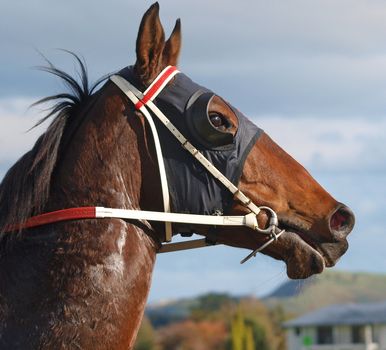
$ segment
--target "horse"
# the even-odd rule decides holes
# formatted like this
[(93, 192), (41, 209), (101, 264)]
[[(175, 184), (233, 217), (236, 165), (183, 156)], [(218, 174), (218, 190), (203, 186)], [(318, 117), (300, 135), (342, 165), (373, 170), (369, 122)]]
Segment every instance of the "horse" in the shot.
[[(159, 16), (159, 6), (156, 2), (145, 13), (140, 24), (136, 45), (136, 62), (116, 75), (130, 89), (126, 91), (110, 78), (99, 90), (89, 88), (87, 74), (83, 61), (75, 56), (80, 68), (81, 82), (50, 64), (44, 69), (58, 76), (68, 85), (71, 91), (45, 98), (39, 102), (55, 101), (52, 109), (42, 121), (52, 118), (51, 124), (32, 148), (9, 169), (0, 186), (0, 349), (132, 349), (144, 311), (156, 257), (168, 235), (197, 233), (207, 238), (207, 242), (248, 249), (255, 254), (257, 250), (286, 264), (288, 277), (296, 279), (306, 278), (334, 265), (348, 248), (347, 237), (354, 227), (354, 215), (348, 207), (337, 201), (312, 178), (310, 174), (267, 135), (221, 97), (194, 83), (175, 69), (158, 94), (147, 101), (132, 95), (149, 88), (161, 73), (177, 65), (181, 44), (181, 24), (179, 19), (167, 41)], [(142, 107), (150, 103), (165, 114), (187, 138), (184, 148), (159, 120), (154, 121), (158, 141)], [(95, 211), (93, 206), (120, 209), (123, 214), (100, 217), (84, 214), (84, 209)], [(166, 210), (165, 187), (160, 185), (167, 176), (171, 210)], [(207, 168), (215, 168), (229, 176), (214, 178)], [(47, 221), (28, 225), (31, 217)], [(158, 213), (162, 218), (156, 221), (147, 215)], [(56, 213), (56, 220), (47, 219), (46, 213)], [(160, 144), (163, 153), (162, 160), (157, 154)], [(187, 148), (199, 155), (194, 158), (188, 153)], [(63, 218), (69, 209), (74, 216)]]

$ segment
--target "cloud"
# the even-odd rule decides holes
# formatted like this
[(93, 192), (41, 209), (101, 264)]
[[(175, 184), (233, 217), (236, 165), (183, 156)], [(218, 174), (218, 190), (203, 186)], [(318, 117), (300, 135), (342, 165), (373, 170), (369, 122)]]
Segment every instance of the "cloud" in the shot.
[(177, 252), (169, 254), (161, 254), (157, 256), (157, 262), (154, 273), (151, 292), (149, 298), (150, 302), (181, 297), (187, 297), (194, 296), (212, 291), (230, 293), (234, 295), (257, 295), (262, 296), (268, 293), (274, 288), (287, 279), (285, 263), (260, 255), (243, 265), (238, 262), (250, 252), (243, 249), (221, 246), (215, 246), (197, 250)]
[[(386, 150), (384, 146), (386, 142), (386, 117), (368, 120), (363, 118), (348, 119), (344, 117), (337, 117), (329, 119), (322, 119), (310, 116), (300, 117), (258, 115), (250, 118), (262, 128), (283, 148), (306, 166), (318, 171), (357, 171), (365, 169), (367, 171), (383, 171), (386, 167)], [(0, 130), (0, 149), (4, 151), (0, 152), (0, 164), (10, 164), (31, 148), (35, 140), (45, 129), (45, 125), (27, 132), (44, 114), (44, 110), (37, 108), (28, 109), (35, 99), (25, 97), (0, 99), (0, 121), (3, 126)]]
[(0, 99), (0, 123), (2, 126), (0, 129), (0, 176), (1, 179), (8, 167), (12, 164), (21, 156), (31, 148), (39, 135), (43, 132), (44, 127), (40, 127), (29, 131), (42, 115), (40, 115), (37, 109), (28, 109), (28, 107), (35, 101), (30, 98), (19, 97), (21, 98), (4, 98)]
[[(161, 3), (161, 17), (168, 35), (177, 17), (182, 17), (184, 41), (181, 62), (181, 67), (198, 81), (217, 91), (247, 113), (271, 114), (308, 116), (317, 114), (328, 119), (335, 115), (346, 116), (367, 116), (371, 118), (386, 115), (386, 47), (383, 42), (386, 35), (386, 3), (375, 0), (319, 0), (310, 2), (305, 0), (267, 2), (262, 0), (245, 0), (238, 3), (216, 0), (208, 3), (202, 0), (188, 3), (166, 0)], [(0, 94), (4, 96), (25, 95), (35, 96), (49, 94), (56, 87), (47, 76), (29, 70), (30, 66), (38, 65), (42, 62), (34, 48), (40, 49), (62, 67), (72, 70), (72, 62), (61, 54), (57, 55), (50, 49), (60, 47), (70, 49), (84, 55), (89, 63), (91, 76), (95, 78), (135, 61), (134, 52), (136, 34), (141, 16), (152, 1), (134, 2), (123, 0), (95, 5), (91, 0), (85, 0), (80, 3), (73, 0), (58, 4), (46, 0), (24, 1), (15, 3), (6, 1), (0, 14), (0, 45), (2, 49), (0, 60)]]
[(311, 168), (316, 171), (327, 171), (334, 172), (341, 171), (366, 172), (386, 170), (386, 133), (386, 118), (373, 119), (361, 118), (352, 119), (340, 118), (323, 119), (312, 117), (293, 118), (274, 116), (257, 116), (252, 119), (271, 136), (287, 151), (307, 167)]

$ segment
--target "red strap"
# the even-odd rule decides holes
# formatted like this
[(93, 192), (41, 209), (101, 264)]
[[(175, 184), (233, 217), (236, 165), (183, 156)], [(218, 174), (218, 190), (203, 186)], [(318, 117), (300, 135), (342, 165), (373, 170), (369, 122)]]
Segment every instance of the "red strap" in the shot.
[(140, 108), (148, 102), (159, 89), (168, 77), (176, 71), (178, 69), (174, 66), (170, 66), (168, 69), (153, 82), (153, 85), (150, 90), (146, 93), (142, 99), (135, 104), (135, 108), (139, 110)]
[[(96, 218), (96, 207), (81, 207), (79, 208), (73, 208), (65, 209), (47, 213), (29, 218), (25, 223), (20, 224), (10, 225), (5, 228), (4, 232), (8, 232), (21, 230), (53, 223), (58, 222), (71, 220)], [(144, 105), (156, 94), (170, 75), (174, 73), (177, 69), (175, 66), (171, 66), (166, 69), (164, 73), (157, 77), (157, 79), (153, 82), (151, 87), (148, 92), (144, 95), (143, 99), (137, 102), (135, 106), (136, 109), (140, 109)]]
[(18, 231), (18, 230), (30, 228), (63, 221), (71, 220), (96, 218), (96, 207), (81, 207), (79, 208), (72, 208), (55, 211), (43, 214), (29, 218), (26, 222), (22, 224), (18, 224), (7, 226), (4, 232)]

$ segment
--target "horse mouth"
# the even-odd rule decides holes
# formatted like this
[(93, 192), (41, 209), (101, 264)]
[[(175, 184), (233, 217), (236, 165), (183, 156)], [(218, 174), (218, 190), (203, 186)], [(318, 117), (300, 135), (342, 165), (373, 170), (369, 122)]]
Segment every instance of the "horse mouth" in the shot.
[(310, 277), (312, 275), (321, 273), (325, 268), (334, 266), (341, 256), (344, 254), (348, 247), (347, 241), (330, 243), (324, 242), (314, 239), (314, 234), (303, 230), (295, 226), (286, 223), (279, 226), (287, 231), (281, 236), (283, 243), (286, 247), (284, 255), (280, 258), (287, 264), (287, 274), (290, 279), (302, 279)]

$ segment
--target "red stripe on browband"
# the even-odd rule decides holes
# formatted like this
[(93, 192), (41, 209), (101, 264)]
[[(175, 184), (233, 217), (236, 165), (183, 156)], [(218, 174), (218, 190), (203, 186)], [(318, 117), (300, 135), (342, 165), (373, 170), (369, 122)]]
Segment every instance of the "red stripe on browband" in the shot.
[(157, 77), (152, 87), (141, 100), (136, 103), (135, 106), (136, 109), (139, 109), (149, 101), (153, 96), (160, 88), (167, 78), (177, 70), (178, 69), (174, 66), (170, 66), (163, 74)]
[(44, 225), (62, 221), (82, 219), (89, 219), (96, 218), (96, 207), (82, 207), (80, 208), (73, 208), (60, 210), (39, 215), (29, 218), (25, 223), (7, 226), (4, 232), (19, 231), (19, 230), (31, 228)]

